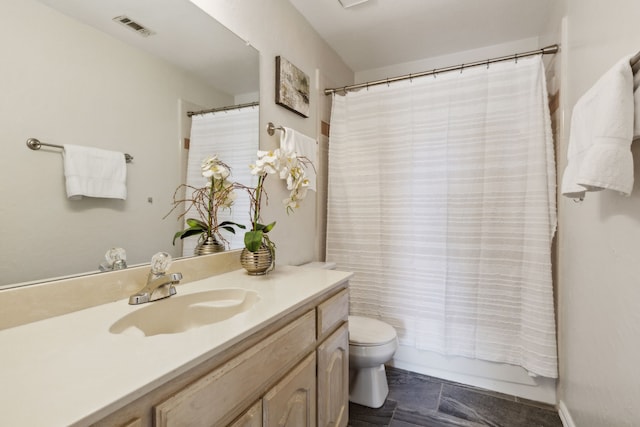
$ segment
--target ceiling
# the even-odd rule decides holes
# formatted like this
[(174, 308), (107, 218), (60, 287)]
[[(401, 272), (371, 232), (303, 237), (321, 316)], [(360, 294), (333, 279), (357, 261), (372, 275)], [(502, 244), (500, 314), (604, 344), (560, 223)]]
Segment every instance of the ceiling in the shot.
[[(67, 15), (124, 42), (174, 64), (206, 81), (215, 88), (232, 95), (259, 92), (259, 57), (258, 52), (191, 2), (183, 0), (163, 0), (159, 6), (157, 0), (37, 0)], [(148, 37), (143, 37), (130, 29), (114, 22), (113, 18), (121, 15), (125, 15), (156, 33)]]
[(357, 72), (429, 58), (537, 36), (543, 32), (556, 0), (369, 0), (347, 9), (343, 8), (338, 0), (289, 0), (353, 71)]

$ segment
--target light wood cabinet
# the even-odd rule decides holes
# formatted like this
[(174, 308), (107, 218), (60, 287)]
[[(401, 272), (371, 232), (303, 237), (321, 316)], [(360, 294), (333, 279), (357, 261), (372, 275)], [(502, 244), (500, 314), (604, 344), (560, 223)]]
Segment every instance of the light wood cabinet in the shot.
[(311, 354), (287, 376), (266, 394), (263, 400), (263, 420), (264, 426), (283, 427), (316, 427), (316, 354)]
[(262, 400), (260, 400), (257, 402), (228, 427), (263, 427)]
[(314, 311), (309, 311), (304, 315), (246, 351), (240, 354), (183, 390), (155, 407), (155, 421), (157, 426), (163, 427), (182, 426), (186, 425), (194, 427), (200, 426), (225, 425), (230, 422), (229, 418), (247, 407), (246, 397), (248, 390), (258, 390), (280, 378), (314, 346), (315, 340), (311, 333), (314, 329), (315, 317)]
[(171, 426), (292, 427), (345, 427), (348, 420), (348, 298), (347, 283), (342, 283), (329, 291), (267, 325), (247, 338), (205, 361), (178, 377), (101, 420), (96, 426), (125, 425), (135, 419), (133, 427)]
[(349, 355), (348, 325), (344, 322), (341, 327), (326, 339), (318, 348), (317, 352), (318, 410), (318, 427), (347, 427), (348, 417), (349, 367), (348, 363)]
[(319, 342), (320, 342), (339, 326), (348, 320), (349, 300), (348, 290), (345, 289), (318, 305), (317, 310), (317, 337)]

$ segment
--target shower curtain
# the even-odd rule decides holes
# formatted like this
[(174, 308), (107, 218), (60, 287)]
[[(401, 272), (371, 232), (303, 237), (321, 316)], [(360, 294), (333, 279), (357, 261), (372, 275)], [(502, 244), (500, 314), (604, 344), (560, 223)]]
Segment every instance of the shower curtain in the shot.
[[(219, 159), (231, 167), (231, 179), (253, 187), (256, 183), (255, 177), (251, 175), (249, 165), (254, 162), (258, 147), (259, 113), (259, 106), (244, 108), (192, 116), (192, 123), (188, 159), (186, 184), (196, 187), (203, 187), (206, 183), (206, 179), (202, 176), (201, 166), (202, 160), (217, 154)], [(231, 210), (219, 209), (218, 216), (219, 223), (228, 220), (242, 224), (246, 224), (249, 219), (249, 198), (244, 192), (236, 191), (237, 197)], [(236, 230), (236, 234), (232, 234), (226, 231), (221, 232), (229, 242), (231, 248), (240, 248), (244, 246), (244, 232)], [(194, 237), (183, 240), (183, 256), (192, 256), (198, 239)], [(195, 211), (185, 215), (185, 219), (189, 217), (198, 217)]]
[(329, 189), (327, 235), (327, 259), (356, 274), (351, 281), (351, 313), (379, 318), (395, 326), (401, 346), (522, 366), (532, 374), (557, 378), (556, 342), (550, 249), (556, 226), (554, 155), (543, 63), (540, 56), (501, 63), (365, 89), (333, 98), (329, 158)]

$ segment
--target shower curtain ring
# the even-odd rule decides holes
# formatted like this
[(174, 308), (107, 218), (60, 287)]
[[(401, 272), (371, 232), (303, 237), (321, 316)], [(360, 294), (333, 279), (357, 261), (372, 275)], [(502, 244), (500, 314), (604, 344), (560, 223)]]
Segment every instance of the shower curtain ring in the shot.
[(488, 61), (487, 59), (487, 65), (486, 63), (487, 69), (489, 69), (490, 63), (489, 59)]
[(465, 66), (464, 62), (462, 65), (461, 63), (460, 70), (460, 74), (462, 74), (464, 69), (464, 64)]
[(432, 74), (434, 78), (434, 80), (437, 76), (437, 69), (434, 69), (432, 72)]
[(514, 55), (515, 59), (515, 64), (519, 63), (518, 62), (518, 55), (517, 53)]

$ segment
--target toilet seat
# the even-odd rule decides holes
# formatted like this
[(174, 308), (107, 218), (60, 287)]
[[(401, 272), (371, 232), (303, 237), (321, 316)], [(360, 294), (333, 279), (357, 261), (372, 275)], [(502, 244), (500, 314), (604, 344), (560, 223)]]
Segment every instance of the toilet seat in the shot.
[(375, 319), (358, 316), (352, 316), (348, 316), (349, 341), (350, 345), (360, 346), (364, 347), (385, 345), (397, 339), (397, 335), (395, 329), (387, 323)]

